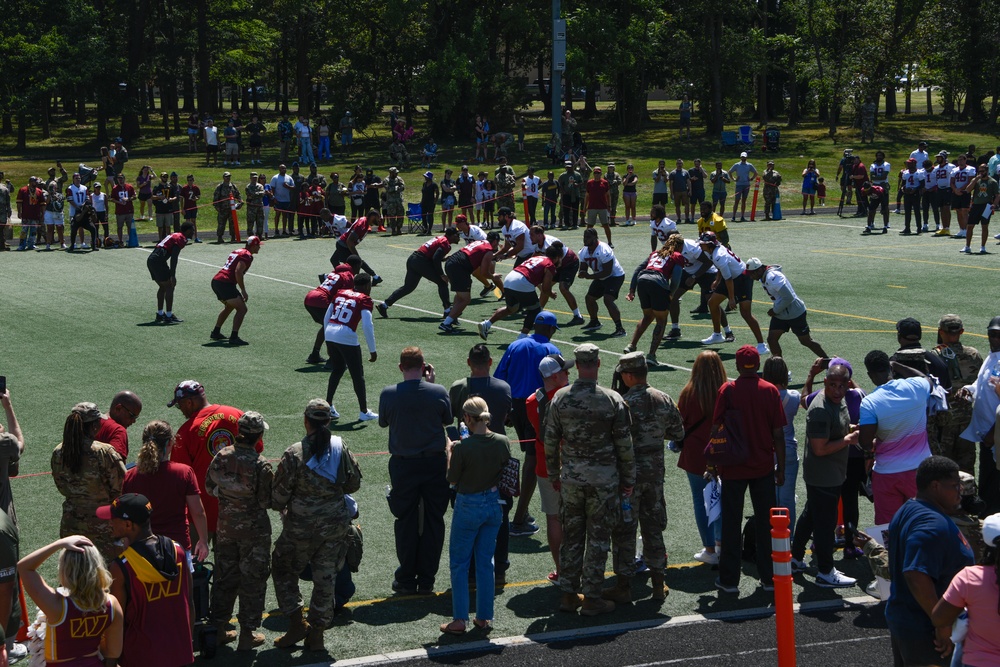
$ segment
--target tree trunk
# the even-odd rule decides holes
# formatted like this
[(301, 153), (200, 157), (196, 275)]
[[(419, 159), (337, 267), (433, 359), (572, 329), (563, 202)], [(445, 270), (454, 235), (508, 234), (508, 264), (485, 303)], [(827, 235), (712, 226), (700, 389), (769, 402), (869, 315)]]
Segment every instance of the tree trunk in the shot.
[[(758, 111), (760, 126), (766, 127), (768, 120), (768, 97), (767, 93), (768, 85), (768, 81), (767, 70), (771, 54), (769, 49), (760, 63), (761, 70), (758, 76)], [(765, 2), (761, 3), (763, 10), (761, 13), (761, 33), (766, 41), (768, 34), (769, 2)]]
[(906, 67), (907, 79), (904, 90), (904, 115), (911, 115), (912, 108), (911, 103), (912, 77), (912, 64), (908, 62)]
[(788, 126), (792, 127), (796, 126), (799, 119), (798, 89), (795, 65), (794, 52), (793, 48), (789, 57), (789, 62), (788, 77), (789, 75), (788, 88), (789, 101), (788, 104)]
[(933, 115), (933, 103), (932, 86), (928, 85), (926, 87), (926, 97), (927, 115)]
[(78, 126), (83, 126), (87, 124), (86, 99), (86, 94), (82, 85), (78, 86), (77, 93), (76, 124)]
[(543, 116), (552, 116), (551, 101), (551, 95), (544, 83), (544, 76), (545, 60), (544, 51), (539, 53), (536, 64), (537, 76), (536, 75), (538, 94), (543, 104)]
[(151, 82), (147, 84), (147, 98), (149, 111), (154, 112), (158, 109), (157, 108), (155, 93), (155, 84)]
[(165, 99), (161, 96), (161, 101), (163, 136), (165, 141), (169, 141), (171, 139), (170, 124), (170, 117), (165, 107)]
[(706, 129), (709, 134), (721, 133), (724, 127), (722, 81), (722, 74), (721, 69), (722, 65), (721, 46), (723, 27), (723, 19), (721, 14), (708, 14), (705, 19), (710, 43), (709, 59), (710, 77), (710, 106)]
[(99, 143), (105, 145), (109, 143), (108, 122), (108, 103), (107, 99), (108, 91), (105, 87), (98, 92), (96, 110), (96, 138)]
[(49, 139), (51, 136), (50, 126), (51, 104), (51, 95), (47, 93), (43, 96), (41, 112), (41, 125), (42, 139)]
[(202, 112), (214, 113), (218, 108), (215, 102), (214, 87), (211, 81), (211, 55), (209, 49), (209, 23), (211, 19), (208, 0), (196, 0), (196, 15), (200, 19), (195, 21), (197, 34), (197, 48), (196, 52), (197, 64), (197, 104)]
[(592, 78), (591, 83), (587, 86), (585, 94), (585, 105), (583, 113), (585, 117), (596, 117), (598, 113), (596, 105), (596, 97), (597, 91), (600, 85), (595, 76)]
[(22, 151), (26, 149), (27, 119), (26, 114), (22, 111), (17, 114), (18, 124), (16, 149)]
[(896, 92), (893, 85), (889, 85), (884, 89), (885, 103), (885, 117), (888, 119), (892, 118), (897, 114)]
[(174, 124), (174, 133), (180, 135), (181, 131), (180, 110), (178, 82), (174, 79), (172, 82), (170, 94), (171, 108)]
[(185, 58), (185, 64), (183, 76), (183, 86), (184, 84), (183, 97), (184, 101), (182, 109), (184, 112), (189, 114), (195, 111), (195, 89), (193, 77), (194, 62), (192, 57)]
[(297, 30), (296, 59), (296, 84), (298, 99), (298, 113), (302, 115), (309, 115), (311, 104), (311, 83), (309, 79), (308, 64), (308, 51), (305, 47), (308, 32), (306, 23), (307, 19), (305, 11), (300, 11)]

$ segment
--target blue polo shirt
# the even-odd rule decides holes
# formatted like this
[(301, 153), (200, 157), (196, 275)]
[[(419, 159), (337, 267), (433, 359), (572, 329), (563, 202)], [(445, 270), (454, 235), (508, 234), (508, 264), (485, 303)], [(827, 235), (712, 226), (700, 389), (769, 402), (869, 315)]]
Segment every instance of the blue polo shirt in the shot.
[(543, 386), (543, 381), (538, 369), (541, 359), (550, 354), (561, 354), (560, 350), (545, 337), (538, 334), (533, 334), (527, 337), (518, 339), (509, 345), (495, 370), (494, 377), (506, 381), (510, 386), (512, 399), (526, 399)]

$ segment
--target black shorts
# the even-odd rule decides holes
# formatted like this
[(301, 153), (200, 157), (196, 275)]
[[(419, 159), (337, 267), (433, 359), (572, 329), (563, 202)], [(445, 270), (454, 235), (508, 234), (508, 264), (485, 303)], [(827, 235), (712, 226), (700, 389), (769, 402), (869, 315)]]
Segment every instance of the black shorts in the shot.
[(335, 246), (335, 250), (330, 259), (331, 264), (334, 266), (345, 262), (352, 254), (348, 246), (338, 240)]
[(152, 196), (152, 192), (144, 193), (140, 191), (138, 194), (138, 198), (140, 202), (148, 201), (150, 200)]
[(639, 275), (636, 292), (639, 298), (640, 307), (644, 310), (648, 309), (658, 312), (664, 312), (669, 309), (670, 301), (669, 289), (664, 278), (660, 276), (648, 274)]
[(950, 207), (952, 194), (950, 190), (944, 189), (940, 189), (935, 192), (936, 196), (936, 202), (938, 207)]
[(653, 193), (652, 198), (652, 205), (660, 204), (665, 206), (668, 202), (668, 193)]
[(967, 226), (973, 226), (981, 223), (988, 224), (990, 220), (982, 220), (984, 211), (985, 213), (986, 204), (974, 204), (970, 206), (967, 222)]
[(689, 279), (694, 278), (694, 274), (686, 272), (682, 275), (679, 295), (691, 290), (695, 286), (699, 286), (701, 293), (710, 293), (717, 273), (713, 272), (706, 272), (699, 276), (692, 287), (687, 287), (686, 283)]
[(964, 193), (960, 195), (956, 195), (952, 193), (951, 200), (951, 208), (955, 210), (968, 209), (971, 203), (971, 193)]
[(769, 330), (776, 330), (783, 333), (791, 330), (793, 334), (800, 337), (808, 335), (810, 331), (807, 321), (806, 312), (799, 316), (791, 319), (782, 319), (772, 316), (769, 325)]
[(555, 280), (558, 284), (567, 288), (572, 286), (579, 272), (580, 264), (578, 259), (568, 264), (561, 264), (555, 275)]
[(476, 270), (472, 266), (468, 255), (462, 252), (457, 252), (446, 260), (444, 269), (449, 281), (451, 291), (456, 293), (465, 292), (470, 292), (472, 285), (472, 273)]
[(325, 325), (325, 315), (327, 311), (327, 308), (316, 306), (306, 305), (305, 307), (316, 323), (321, 325)]
[(213, 279), (211, 284), (213, 291), (219, 300), (223, 302), (233, 299), (240, 299), (242, 298), (236, 283)]
[(169, 281), (172, 278), (165, 253), (156, 249), (147, 258), (147, 266), (152, 280), (158, 283)]
[(706, 200), (706, 195), (704, 190), (700, 190), (698, 191), (692, 191), (690, 198), (690, 204), (700, 204)]
[[(753, 282), (745, 273), (734, 279), (734, 294), (736, 298), (736, 303), (740, 303), (744, 301), (752, 301), (752, 296)], [(720, 294), (728, 297), (728, 290), (726, 285), (726, 281), (722, 278), (714, 290), (714, 294)]]
[(540, 302), (536, 289), (529, 292), (522, 292), (511, 289), (504, 289), (505, 306), (509, 309), (516, 311), (528, 311), (540, 309)]
[(208, 144), (207, 143), (206, 148), (207, 153), (218, 153), (219, 151), (219, 146), (216, 144)]
[(258, 136), (251, 136), (248, 143), (251, 148), (260, 148), (262, 145), (262, 138)]
[(105, 209), (105, 211), (95, 211), (97, 218), (98, 222), (106, 224), (108, 221), (108, 213)]
[(612, 300), (617, 299), (624, 281), (624, 274), (617, 277), (610, 277), (600, 280), (592, 280), (587, 292), (587, 296), (595, 298), (600, 297), (611, 297)]

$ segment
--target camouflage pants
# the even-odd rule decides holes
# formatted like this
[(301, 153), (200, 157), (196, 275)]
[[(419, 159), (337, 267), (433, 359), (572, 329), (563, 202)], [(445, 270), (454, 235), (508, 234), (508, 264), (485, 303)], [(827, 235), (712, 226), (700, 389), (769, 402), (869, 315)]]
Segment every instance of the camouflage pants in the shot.
[(225, 232), (228, 224), (230, 238), (235, 239), (236, 234), (233, 222), (232, 210), (228, 208), (223, 211), (217, 209), (217, 238), (219, 242), (223, 241)]
[(498, 209), (502, 207), (507, 207), (514, 211), (514, 197), (512, 191), (502, 191), (498, 190), (496, 204)]
[(263, 236), (264, 232), (264, 214), (263, 207), (255, 206), (248, 206), (246, 211), (247, 225), (247, 237), (254, 235)]
[(610, 214), (612, 217), (616, 216), (620, 196), (618, 191), (610, 191)]
[(226, 623), (231, 619), (237, 595), (240, 601), (238, 619), (240, 626), (252, 630), (261, 626), (269, 573), (270, 531), (255, 538), (240, 540), (223, 537), (221, 533), (217, 535), (214, 547), (215, 570), (209, 617), (213, 623)]
[(275, 544), (272, 555), (271, 570), (278, 606), (284, 614), (289, 615), (303, 606), (303, 600), (299, 588), (299, 576), (307, 564), (311, 565), (313, 580), (313, 589), (309, 604), (308, 621), (311, 625), (323, 628), (329, 627), (334, 617), (334, 587), (339, 568), (343, 566), (348, 546), (349, 524), (318, 526), (302, 521), (292, 524), (287, 522)]
[(113, 544), (114, 540), (111, 530), (110, 522), (99, 519), (95, 516), (93, 510), (75, 512), (64, 509), (60, 524), (60, 538), (75, 535), (82, 535), (90, 539), (107, 561), (116, 559), (123, 550)]
[(773, 205), (776, 197), (777, 190), (767, 187), (763, 188), (763, 196), (765, 204)]
[(637, 527), (641, 532), (643, 543), (643, 561), (652, 571), (663, 572), (666, 566), (666, 550), (663, 537), (667, 524), (667, 517), (662, 483), (637, 483), (631, 497), (631, 504), (633, 520), (629, 522), (619, 521), (612, 532), (612, 545), (613, 569), (616, 574), (630, 577), (636, 574), (635, 560)]
[(560, 518), (563, 530), (563, 541), (560, 551), (560, 583), (564, 592), (575, 593), (582, 592), (586, 597), (597, 598), (601, 596), (603, 582), (612, 533), (621, 516), (619, 485), (599, 486), (588, 486), (563, 483), (561, 489), (561, 499)]
[(971, 421), (971, 410), (956, 411), (952, 410), (945, 413), (940, 413), (928, 419), (928, 439), (930, 448), (933, 454), (947, 457), (957, 463), (961, 470), (970, 474), (975, 474), (976, 444), (958, 437), (966, 429)]
[(861, 141), (869, 140), (870, 142), (874, 137), (874, 118), (865, 118), (863, 117), (861, 121)]
[(406, 213), (404, 206), (401, 198), (387, 197), (385, 205), (386, 215), (388, 219), (388, 225), (390, 229), (397, 233), (402, 228)]

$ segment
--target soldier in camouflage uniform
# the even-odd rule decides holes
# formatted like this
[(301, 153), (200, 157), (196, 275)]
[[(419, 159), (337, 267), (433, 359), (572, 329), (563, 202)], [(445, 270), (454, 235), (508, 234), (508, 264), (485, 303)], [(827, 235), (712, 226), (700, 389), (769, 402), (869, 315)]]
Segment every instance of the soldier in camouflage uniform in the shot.
[(0, 170), (0, 251), (8, 249), (7, 239), (12, 237), (12, 226), (9, 224), (12, 216), (11, 195), (15, 191), (9, 180), (6, 180), (4, 173)]
[(263, 644), (264, 636), (256, 631), (261, 625), (270, 566), (271, 526), (267, 510), (270, 506), (273, 476), (272, 466), (254, 449), (268, 426), (260, 413), (248, 411), (239, 419), (235, 445), (224, 447), (214, 458), (206, 474), (205, 483), (207, 493), (219, 499), (219, 514), (214, 549), (216, 566), (209, 618), (217, 627), (219, 643), (227, 643), (236, 639), (236, 632), (227, 629), (238, 594), (240, 599), (238, 620), (241, 628), (237, 651), (248, 651)]
[(616, 226), (616, 218), (617, 208), (620, 196), (621, 187), (623, 182), (622, 176), (617, 172), (614, 163), (609, 163), (607, 167), (607, 172), (605, 176), (609, 186), (610, 218), (610, 225)]
[(212, 202), (217, 212), (217, 243), (222, 243), (227, 224), (229, 228), (230, 242), (235, 242), (236, 230), (233, 222), (232, 209), (230, 201), (230, 195), (237, 201), (237, 208), (242, 207), (242, 197), (238, 187), (231, 183), (231, 173), (227, 170), (223, 175), (223, 180), (214, 190)]
[(517, 181), (515, 173), (512, 167), (507, 164), (507, 159), (504, 155), (499, 158), (499, 165), (495, 171), (495, 180), (497, 191), (497, 208), (509, 207), (512, 211), (514, 207), (514, 199), (513, 190)]
[[(349, 531), (352, 517), (345, 502), (345, 494), (356, 492), (360, 487), (361, 474), (355, 459), (339, 437), (330, 435), (330, 404), (321, 399), (312, 399), (306, 408), (304, 421), (307, 436), (284, 452), (275, 473), (271, 498), (271, 508), (284, 513), (283, 529), (274, 546), (271, 567), (278, 607), (290, 620), (288, 632), (274, 641), (277, 647), (288, 648), (305, 639), (306, 650), (316, 651), (324, 649), (323, 633), (333, 620), (335, 604), (334, 591), (338, 570), (344, 563), (350, 539)], [(299, 589), (299, 575), (307, 565), (312, 566), (313, 588), (307, 620), (303, 618), (303, 601)]]
[(621, 497), (632, 493), (635, 482), (635, 464), (630, 428), (631, 422), (627, 406), (618, 394), (597, 385), (599, 366), (599, 348), (587, 342), (574, 350), (579, 377), (572, 385), (560, 389), (553, 397), (545, 413), (543, 438), (548, 478), (561, 495), (560, 519), (563, 527), (563, 542), (560, 551), (559, 581), (563, 591), (559, 610), (571, 612), (582, 606), (581, 613), (590, 616), (615, 610), (615, 603), (602, 599), (602, 588), (612, 532), (621, 517)]
[(972, 400), (969, 392), (964, 390), (965, 385), (975, 384), (983, 360), (977, 349), (961, 343), (960, 338), (964, 330), (962, 320), (958, 315), (948, 314), (939, 320), (939, 344), (932, 350), (947, 364), (950, 374), (952, 387), (948, 397), (948, 410), (939, 412), (928, 420), (928, 439), (932, 453), (950, 458), (955, 461), (963, 472), (974, 474), (976, 451), (975, 443), (959, 438), (960, 434), (967, 428), (972, 418)]
[(873, 101), (869, 100), (861, 108), (861, 143), (865, 143), (866, 139), (870, 143), (874, 142), (875, 122), (877, 107)]
[(774, 160), (769, 160), (765, 171), (761, 176), (763, 184), (764, 210), (764, 218), (766, 222), (772, 219), (772, 213), (775, 201), (782, 181), (782, 177), (780, 173), (774, 169)]
[(631, 603), (631, 581), (636, 572), (636, 528), (640, 528), (643, 541), (643, 560), (649, 568), (653, 600), (664, 600), (668, 592), (664, 580), (666, 561), (666, 549), (663, 538), (667, 523), (663, 486), (665, 473), (664, 452), (665, 440), (681, 440), (684, 436), (682, 418), (671, 397), (647, 384), (647, 361), (643, 352), (632, 352), (621, 357), (617, 369), (628, 390), (623, 397), (631, 415), (631, 433), (635, 458), (636, 482), (631, 498), (632, 520), (619, 522), (613, 531), (613, 569), (617, 576), (615, 588), (605, 591), (604, 597), (618, 603)]
[(385, 209), (392, 237), (402, 234), (402, 228), (406, 213), (403, 201), (403, 193), (405, 189), (405, 183), (398, 175), (397, 167), (390, 167), (388, 177), (385, 182), (384, 186), (386, 194)]
[(60, 527), (60, 537), (83, 535), (89, 538), (107, 559), (117, 558), (120, 550), (114, 547), (110, 523), (95, 516), (97, 508), (109, 504), (120, 495), (125, 473), (125, 465), (119, 453), (109, 444), (98, 442), (93, 439), (100, 425), (101, 413), (95, 404), (86, 402), (77, 404), (67, 418), (64, 426), (62, 443), (56, 447), (51, 456), (51, 470), (56, 487), (64, 497)]
[(259, 181), (257, 172), (250, 173), (250, 181), (245, 189), (246, 199), (247, 237), (254, 235), (263, 237), (264, 233), (264, 220), (263, 201), (266, 191), (263, 183)]

